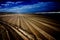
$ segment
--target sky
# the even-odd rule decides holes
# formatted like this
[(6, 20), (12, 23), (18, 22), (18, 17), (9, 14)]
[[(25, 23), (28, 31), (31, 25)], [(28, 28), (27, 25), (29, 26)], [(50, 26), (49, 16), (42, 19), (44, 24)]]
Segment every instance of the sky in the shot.
[(0, 0), (0, 12), (20, 12), (18, 13), (23, 12), (59, 12), (60, 10), (60, 2), (59, 2), (56, 0)]

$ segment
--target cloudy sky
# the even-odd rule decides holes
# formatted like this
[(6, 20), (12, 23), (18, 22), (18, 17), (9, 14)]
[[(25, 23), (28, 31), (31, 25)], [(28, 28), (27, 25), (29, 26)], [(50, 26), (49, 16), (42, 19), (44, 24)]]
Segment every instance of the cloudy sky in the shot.
[(0, 12), (47, 12), (60, 11), (60, 3), (53, 0), (48, 0), (50, 1), (46, 0), (0, 0)]

